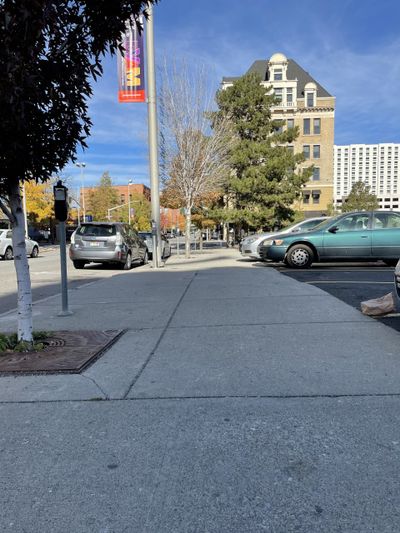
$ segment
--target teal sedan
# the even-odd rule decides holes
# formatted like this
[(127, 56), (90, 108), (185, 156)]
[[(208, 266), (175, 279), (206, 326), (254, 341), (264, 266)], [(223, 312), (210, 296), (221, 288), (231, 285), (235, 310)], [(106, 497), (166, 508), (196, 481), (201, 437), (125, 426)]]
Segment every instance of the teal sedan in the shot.
[(373, 261), (382, 260), (389, 265), (395, 265), (400, 257), (400, 213), (389, 211), (363, 211), (342, 214), (323, 222), (309, 232), (267, 239), (260, 245), (260, 255), (262, 259), (277, 262), (282, 261), (292, 268), (308, 268), (314, 262), (351, 261)]

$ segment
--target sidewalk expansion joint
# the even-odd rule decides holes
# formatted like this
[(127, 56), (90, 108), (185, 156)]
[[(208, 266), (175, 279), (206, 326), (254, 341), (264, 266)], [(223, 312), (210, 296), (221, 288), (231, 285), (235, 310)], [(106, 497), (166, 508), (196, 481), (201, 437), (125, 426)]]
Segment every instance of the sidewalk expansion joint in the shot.
[(131, 390), (134, 386), (153, 357), (166, 333), (179, 307), (181, 303), (188, 291), (192, 283), (197, 275), (197, 272), (194, 272), (180, 298), (173, 310), (169, 319), (167, 323), (161, 333), (153, 349), (148, 356), (141, 367), (139, 371), (136, 375), (123, 396), (123, 399), (126, 399), (129, 394)]
[(110, 398), (109, 396), (103, 389), (96, 381), (95, 379), (87, 375), (83, 374), (81, 374), (82, 376), (90, 381), (97, 387), (104, 397), (103, 399), (105, 400), (109, 400)]
[(57, 404), (72, 403), (87, 403), (100, 402), (104, 403), (119, 402), (142, 402), (147, 401), (151, 402), (162, 401), (181, 401), (204, 400), (252, 400), (256, 399), (263, 400), (268, 400), (272, 399), (279, 400), (298, 400), (307, 399), (312, 400), (335, 399), (353, 399), (390, 398), (400, 398), (400, 392), (398, 393), (342, 394), (315, 394), (293, 395), (209, 395), (187, 396), (166, 396), (119, 398), (103, 398), (97, 397), (82, 399), (31, 400), (8, 401), (0, 400), (0, 406), (24, 404), (48, 404), (53, 403)]
[[(322, 325), (326, 324), (328, 325), (332, 325), (332, 321), (294, 322), (284, 322), (273, 322), (251, 323), (234, 323), (212, 324), (179, 325), (175, 326), (171, 326), (170, 329), (194, 329), (199, 328), (242, 327), (246, 328), (249, 327), (272, 326), (290, 326), (315, 325), (313, 324)], [(370, 322), (365, 320), (367, 318), (374, 318), (369, 316), (362, 315), (360, 310), (360, 319), (339, 321), (334, 322), (335, 325), (346, 324), (366, 324), (370, 325)], [(385, 316), (380, 316), (379, 318), (385, 318)]]

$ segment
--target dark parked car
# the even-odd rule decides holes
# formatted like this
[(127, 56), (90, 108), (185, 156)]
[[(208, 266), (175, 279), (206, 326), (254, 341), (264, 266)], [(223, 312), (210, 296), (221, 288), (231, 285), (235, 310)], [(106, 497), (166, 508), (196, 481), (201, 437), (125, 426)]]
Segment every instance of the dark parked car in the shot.
[(276, 261), (283, 261), (289, 266), (295, 268), (307, 268), (314, 262), (341, 261), (373, 261), (382, 260), (389, 265), (395, 265), (400, 256), (400, 213), (389, 211), (362, 211), (343, 214), (325, 221), (309, 232), (292, 235), (284, 235), (264, 240), (260, 248), (260, 255), (265, 259)]
[(75, 268), (82, 269), (88, 263), (116, 263), (126, 270), (130, 269), (134, 261), (140, 262), (145, 265), (148, 261), (148, 253), (146, 245), (135, 230), (128, 225), (121, 223), (99, 222), (83, 223), (71, 236), (71, 243), (69, 252)]

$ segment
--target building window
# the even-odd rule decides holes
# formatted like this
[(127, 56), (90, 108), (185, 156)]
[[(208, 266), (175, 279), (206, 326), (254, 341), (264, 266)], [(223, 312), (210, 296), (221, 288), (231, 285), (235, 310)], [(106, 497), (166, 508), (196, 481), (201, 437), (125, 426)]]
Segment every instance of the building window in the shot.
[(319, 159), (320, 157), (320, 145), (313, 145), (313, 158), (315, 159)]
[(315, 97), (314, 92), (310, 92), (306, 93), (306, 103), (307, 107), (314, 107), (315, 103)]
[(318, 167), (314, 167), (313, 172), (313, 173), (312, 177), (313, 181), (319, 181), (320, 179), (320, 168)]
[(306, 134), (310, 134), (310, 119), (308, 118), (304, 118), (303, 121), (303, 134), (308, 135)]
[(274, 94), (276, 99), (278, 102), (282, 102), (283, 93), (283, 89), (281, 88), (275, 88), (274, 90)]
[(287, 100), (287, 104), (289, 104), (293, 103), (293, 89), (291, 88), (287, 88), (286, 97)]
[(303, 194), (303, 204), (309, 204), (310, 197), (310, 193), (309, 191), (305, 191)]
[(313, 130), (314, 134), (320, 134), (321, 132), (321, 119), (319, 118), (314, 118), (313, 125)]
[(289, 129), (294, 128), (294, 119), (287, 119), (287, 128)]
[(281, 68), (275, 68), (274, 71), (274, 80), (277, 81), (281, 81), (283, 78), (283, 72)]
[(294, 154), (294, 146), (292, 145), (287, 145), (287, 150), (292, 154)]
[(310, 159), (310, 145), (303, 145), (303, 152), (305, 159)]
[(312, 194), (313, 204), (319, 204), (320, 200), (320, 191), (312, 191)]

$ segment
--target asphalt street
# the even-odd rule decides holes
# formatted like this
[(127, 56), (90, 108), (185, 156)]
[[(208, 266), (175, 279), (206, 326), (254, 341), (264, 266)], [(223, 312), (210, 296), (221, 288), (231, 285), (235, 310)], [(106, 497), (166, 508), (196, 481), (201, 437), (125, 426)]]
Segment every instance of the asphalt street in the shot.
[[(60, 285), (60, 261), (59, 250), (56, 246), (51, 248), (42, 248), (39, 257), (34, 259), (29, 258), (30, 271), (32, 288), (33, 302), (58, 294), (61, 290)], [(118, 266), (113, 265), (105, 265), (95, 264), (86, 266), (83, 270), (76, 270), (67, 256), (68, 279), (69, 281), (69, 289), (75, 289), (89, 283), (111, 277), (119, 272)], [(8, 261), (0, 260), (0, 314), (4, 313), (16, 308), (17, 304), (17, 287), (15, 269), (13, 261)], [(138, 268), (135, 264), (133, 268)]]

